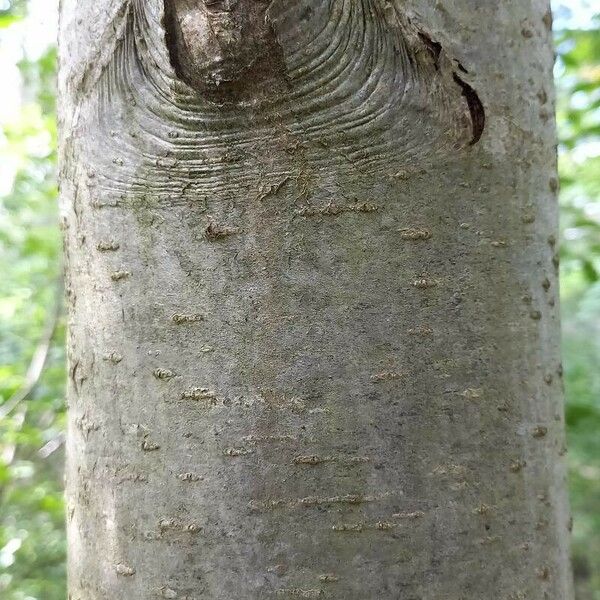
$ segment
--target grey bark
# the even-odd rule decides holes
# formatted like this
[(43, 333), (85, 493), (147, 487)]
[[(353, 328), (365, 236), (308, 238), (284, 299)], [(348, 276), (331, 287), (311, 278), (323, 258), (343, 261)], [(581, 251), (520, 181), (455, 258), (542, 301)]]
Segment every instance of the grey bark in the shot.
[(70, 298), (68, 486), (70, 600), (329, 598), (343, 600), (568, 600), (572, 598), (568, 556), (569, 518), (564, 486), (564, 432), (558, 328), (555, 159), (553, 113), (551, 20), (548, 1), (406, 0), (193, 1), (189, 0), (62, 0), (60, 41), (61, 181)]

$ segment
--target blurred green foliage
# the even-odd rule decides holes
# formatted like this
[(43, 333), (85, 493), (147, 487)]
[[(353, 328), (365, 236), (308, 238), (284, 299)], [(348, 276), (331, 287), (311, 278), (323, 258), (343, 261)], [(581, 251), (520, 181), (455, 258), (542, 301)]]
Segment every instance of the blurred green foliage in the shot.
[(9, 0), (4, 2), (0, 3), (0, 29), (5, 28), (22, 19), (26, 13), (26, 0)]
[(556, 33), (558, 56), (556, 69), (558, 93), (559, 167), (561, 183), (561, 293), (563, 319), (563, 354), (567, 400), (566, 420), (569, 445), (570, 491), (574, 519), (573, 542), (573, 560), (578, 600), (600, 600), (600, 15), (596, 15), (585, 30), (563, 30)]
[[(64, 512), (62, 488), (62, 451), (64, 431), (64, 383), (65, 377), (64, 322), (58, 302), (62, 300), (60, 251), (61, 244), (56, 201), (56, 139), (54, 83), (56, 58), (55, 49), (51, 49), (34, 62), (22, 57), (19, 64), (23, 84), (22, 103), (19, 116), (0, 130), (0, 159), (3, 177), (14, 177), (11, 190), (0, 198), (0, 264), (2, 268), (0, 283), (0, 598), (7, 600), (61, 600), (65, 598), (65, 559)], [(26, 2), (0, 3), (0, 44), (4, 30), (16, 26), (25, 15)]]
[[(2, 269), (0, 284), (0, 598), (7, 600), (62, 600), (65, 596), (65, 550), (62, 484), (65, 361), (64, 344), (64, 318), (61, 308), (61, 245), (56, 202), (55, 50), (51, 49), (34, 61), (22, 59), (19, 65), (23, 80), (23, 101), (19, 117), (0, 130), (0, 161), (13, 166), (14, 181), (8, 194), (0, 195), (0, 262)], [(563, 338), (570, 465), (571, 498), (574, 515), (573, 556), (578, 600), (600, 600), (600, 20), (594, 20), (584, 30), (559, 26), (556, 33), (558, 54), (557, 67), (561, 200)], [(27, 0), (0, 0), (0, 31), (17, 25), (26, 16)]]

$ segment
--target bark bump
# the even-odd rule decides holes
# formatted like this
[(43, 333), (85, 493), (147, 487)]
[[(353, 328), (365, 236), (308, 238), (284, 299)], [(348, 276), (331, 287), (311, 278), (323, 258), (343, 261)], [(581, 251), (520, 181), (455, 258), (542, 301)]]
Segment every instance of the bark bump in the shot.
[[(101, 188), (119, 195), (118, 204), (149, 193), (163, 197), (176, 179), (188, 195), (223, 188), (227, 183), (220, 174), (232, 171), (248, 174), (242, 167), (248, 159), (269, 164), (275, 147), (290, 157), (293, 168), (283, 170), (272, 180), (257, 180), (254, 173), (246, 180), (247, 185), (274, 186), (283, 178), (295, 182), (325, 164), (336, 169), (352, 163), (355, 173), (377, 173), (383, 178), (442, 162), (479, 141), (485, 124), (483, 105), (456, 57), (451, 56), (399, 2), (332, 0), (301, 0), (297, 2), (245, 0), (133, 0), (122, 13), (127, 22), (121, 25), (112, 56), (90, 96), (90, 118), (99, 120), (101, 141), (87, 152), (92, 163), (107, 164), (96, 181)], [(128, 145), (117, 147), (114, 143), (117, 130), (127, 131)], [(108, 156), (105, 148), (114, 149), (114, 156)]]

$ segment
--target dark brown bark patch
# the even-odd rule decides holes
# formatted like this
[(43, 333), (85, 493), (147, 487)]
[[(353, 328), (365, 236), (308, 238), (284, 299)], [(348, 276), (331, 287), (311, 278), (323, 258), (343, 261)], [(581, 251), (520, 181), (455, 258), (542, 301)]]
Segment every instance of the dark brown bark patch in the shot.
[(198, 91), (217, 95), (224, 101), (228, 96), (238, 100), (247, 90), (276, 79), (282, 79), (285, 74), (285, 66), (280, 48), (267, 13), (268, 3), (255, 0), (165, 0), (165, 23), (166, 41), (172, 66), (179, 78)]

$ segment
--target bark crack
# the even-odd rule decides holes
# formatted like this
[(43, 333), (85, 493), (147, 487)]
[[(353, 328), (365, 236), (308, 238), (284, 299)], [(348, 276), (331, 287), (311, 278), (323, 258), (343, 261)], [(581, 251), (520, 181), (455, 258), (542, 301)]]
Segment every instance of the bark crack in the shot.
[[(472, 124), (472, 138), (469, 145), (475, 145), (482, 137), (485, 127), (485, 110), (483, 104), (474, 88), (469, 84), (453, 69), (452, 76), (455, 83), (459, 86), (467, 104)], [(418, 35), (425, 45), (432, 57), (436, 70), (440, 71), (440, 65), (443, 48), (441, 44), (422, 31), (420, 31)], [(461, 63), (457, 62), (458, 70), (464, 73), (468, 72)]]
[(466, 82), (455, 72), (453, 75), (454, 81), (460, 86), (463, 95), (466, 100), (470, 113), (472, 124), (472, 130), (473, 136), (470, 145), (475, 145), (481, 138), (484, 132), (486, 119), (484, 106), (474, 88)]

